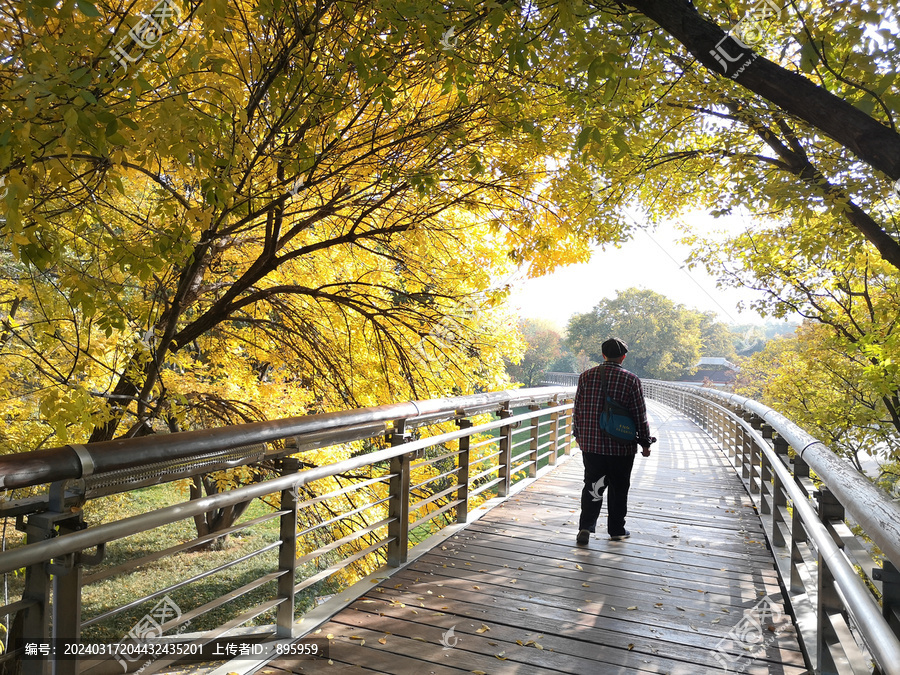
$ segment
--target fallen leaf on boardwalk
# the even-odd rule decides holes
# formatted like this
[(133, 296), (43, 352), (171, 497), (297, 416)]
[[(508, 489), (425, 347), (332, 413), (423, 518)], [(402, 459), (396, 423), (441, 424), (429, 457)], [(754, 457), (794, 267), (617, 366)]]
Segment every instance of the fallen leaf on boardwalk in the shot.
[(528, 611), (528, 609), (523, 607), (518, 608), (519, 611)]
[(576, 569), (579, 570), (583, 570), (583, 567), (579, 564), (576, 563), (575, 566)]
[(381, 644), (384, 645), (387, 643), (387, 640), (384, 636), (377, 641)]
[(362, 604), (371, 604), (375, 602), (376, 601), (370, 600), (361, 600)]
[(475, 671), (469, 671), (475, 675), (487, 675), (485, 671), (477, 670), (473, 670)]
[(507, 657), (505, 657), (505, 651), (503, 651), (495, 655), (495, 659), (496, 658), (500, 660), (507, 660)]
[(348, 638), (348, 639), (353, 640), (363, 640), (363, 638), (359, 636), (354, 635), (350, 635)]
[(662, 588), (660, 589), (667, 593), (671, 593), (671, 590), (667, 588), (663, 587), (659, 587)]
[(487, 625), (483, 624), (480, 628), (475, 631), (480, 634), (490, 630), (490, 629)]
[(677, 606), (675, 606), (676, 609), (682, 611), (686, 611), (683, 607)]
[(656, 605), (654, 606), (659, 607), (663, 607), (663, 603), (659, 602), (654, 604)]
[(489, 641), (489, 646), (497, 646), (498, 644), (499, 643)]
[(634, 646), (635, 646), (634, 643), (629, 643), (627, 647), (629, 651), (630, 650), (633, 650)]
[(333, 660), (329, 659), (328, 661), (328, 665), (332, 665), (334, 664)]
[(631, 606), (626, 609), (628, 610), (636, 610), (639, 608), (636, 606)]
[(716, 624), (720, 622), (720, 619), (716, 618), (718, 619), (714, 619), (711, 623)]
[(582, 586), (585, 587), (589, 587), (591, 586), (587, 583), (583, 583)]
[(473, 589), (477, 590), (481, 590), (480, 587), (481, 586), (475, 585), (474, 584)]
[(427, 641), (425, 638), (417, 636), (416, 636), (412, 638), (412, 639), (424, 642), (428, 642)]
[(331, 640), (335, 638), (334, 634), (330, 633), (325, 637), (329, 640)]

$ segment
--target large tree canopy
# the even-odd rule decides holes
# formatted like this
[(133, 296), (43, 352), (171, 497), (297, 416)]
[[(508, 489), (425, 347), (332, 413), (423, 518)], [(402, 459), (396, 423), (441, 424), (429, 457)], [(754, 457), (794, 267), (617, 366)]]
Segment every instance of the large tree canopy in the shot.
[[(516, 352), (515, 325), (493, 309), (505, 291), (490, 284), (514, 262), (532, 261), (538, 270), (582, 255), (586, 245), (559, 226), (585, 220), (542, 199), (549, 173), (541, 158), (569, 145), (568, 130), (535, 132), (518, 120), (546, 103), (522, 92), (505, 55), (490, 51), (490, 40), (474, 29), (465, 37), (467, 52), (445, 49), (449, 18), (437, 4), (400, 9), (393, 2), (161, 2), (153, 7), (115, 1), (34, 2), (3, 6), (0, 90), (0, 174), (5, 175), (2, 296), (4, 324), (2, 385), (8, 414), (30, 425), (39, 409), (44, 431), (9, 439), (13, 447), (145, 433), (161, 421), (173, 429), (458, 391), (503, 384), (502, 357)], [(515, 29), (517, 18), (499, 7), (473, 7), (465, 16), (486, 23), (499, 35)]]
[(830, 237), (866, 243), (894, 268), (900, 267), (891, 180), (900, 178), (900, 136), (896, 133), (898, 40), (892, 5), (882, 2), (837, 7), (808, 3), (756, 17), (757, 39), (750, 40), (744, 5), (673, 0), (434, 3), (378, 0), (300, 2), (166, 0), (155, 5), (117, 0), (28, 0), (0, 7), (0, 169), (3, 218), (6, 389), (27, 392), (17, 414), (30, 420), (37, 401), (60, 420), (50, 433), (101, 437), (142, 432), (160, 418), (172, 427), (198, 423), (197, 416), (250, 417), (277, 412), (278, 392), (256, 411), (236, 403), (290, 386), (306, 393), (289, 401), (296, 410), (366, 402), (495, 382), (503, 350), (512, 350), (512, 326), (495, 329), (477, 314), (498, 298), (479, 295), (507, 263), (529, 263), (534, 274), (583, 256), (588, 241), (616, 244), (634, 227), (624, 207), (640, 205), (650, 223), (702, 205), (721, 214), (741, 210)]
[(621, 292), (614, 298), (600, 301), (591, 312), (573, 315), (567, 329), (567, 345), (572, 352), (585, 354), (596, 363), (604, 361), (600, 346), (607, 338), (616, 337), (623, 339), (630, 347), (626, 367), (639, 376), (667, 380), (675, 380), (691, 372), (697, 364), (701, 355), (734, 357), (734, 350), (730, 332), (723, 324), (715, 321), (711, 315), (687, 308), (654, 291), (631, 288)]

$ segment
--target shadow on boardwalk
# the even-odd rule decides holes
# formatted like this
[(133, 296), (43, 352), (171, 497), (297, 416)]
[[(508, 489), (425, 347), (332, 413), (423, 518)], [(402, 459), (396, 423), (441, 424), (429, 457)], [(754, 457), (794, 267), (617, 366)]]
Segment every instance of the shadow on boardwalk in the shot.
[[(782, 598), (774, 566), (759, 521), (741, 482), (709, 437), (685, 418), (651, 402), (651, 426), (661, 439), (650, 458), (636, 458), (628, 521), (632, 539), (613, 543), (600, 533), (585, 547), (575, 546), (582, 464), (578, 455), (374, 588), (327, 623), (315, 637), (332, 636), (330, 662), (281, 659), (266, 665), (265, 673), (378, 673), (446, 675), (464, 673), (666, 673), (690, 675), (725, 672), (722, 660), (731, 660), (731, 672), (800, 674), (806, 672), (793, 628), (785, 615), (769, 630), (752, 632), (753, 608), (766, 597), (780, 610)], [(755, 650), (726, 652), (722, 647), (756, 646)], [(741, 641), (722, 643), (730, 633), (741, 632)]]

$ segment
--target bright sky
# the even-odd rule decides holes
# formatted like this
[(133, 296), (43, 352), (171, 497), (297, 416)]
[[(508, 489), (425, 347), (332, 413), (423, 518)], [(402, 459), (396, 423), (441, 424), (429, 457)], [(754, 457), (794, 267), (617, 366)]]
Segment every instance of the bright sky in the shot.
[[(749, 291), (717, 287), (715, 278), (708, 275), (703, 268), (688, 269), (684, 262), (689, 252), (689, 248), (676, 242), (682, 235), (675, 223), (668, 223), (653, 232), (639, 231), (620, 249), (611, 248), (603, 251), (597, 246), (589, 263), (568, 266), (542, 278), (517, 281), (510, 302), (521, 317), (546, 319), (554, 322), (563, 330), (572, 314), (589, 312), (601, 299), (615, 297), (620, 291), (633, 287), (652, 290), (692, 309), (715, 312), (720, 320), (727, 324), (764, 323), (764, 319), (750, 310), (739, 312), (736, 305), (742, 300), (747, 304), (758, 295)], [(747, 223), (742, 218), (718, 219), (700, 213), (691, 215), (684, 220), (702, 234), (716, 236), (723, 231), (744, 229)]]

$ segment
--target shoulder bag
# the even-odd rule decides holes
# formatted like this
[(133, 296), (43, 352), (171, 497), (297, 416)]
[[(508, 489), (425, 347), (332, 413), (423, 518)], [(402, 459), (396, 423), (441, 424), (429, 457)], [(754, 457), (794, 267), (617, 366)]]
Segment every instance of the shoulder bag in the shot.
[(605, 365), (601, 375), (601, 398), (604, 402), (604, 407), (599, 416), (599, 425), (602, 431), (618, 440), (636, 442), (637, 438), (637, 432), (635, 423), (627, 409), (607, 395), (607, 371)]

